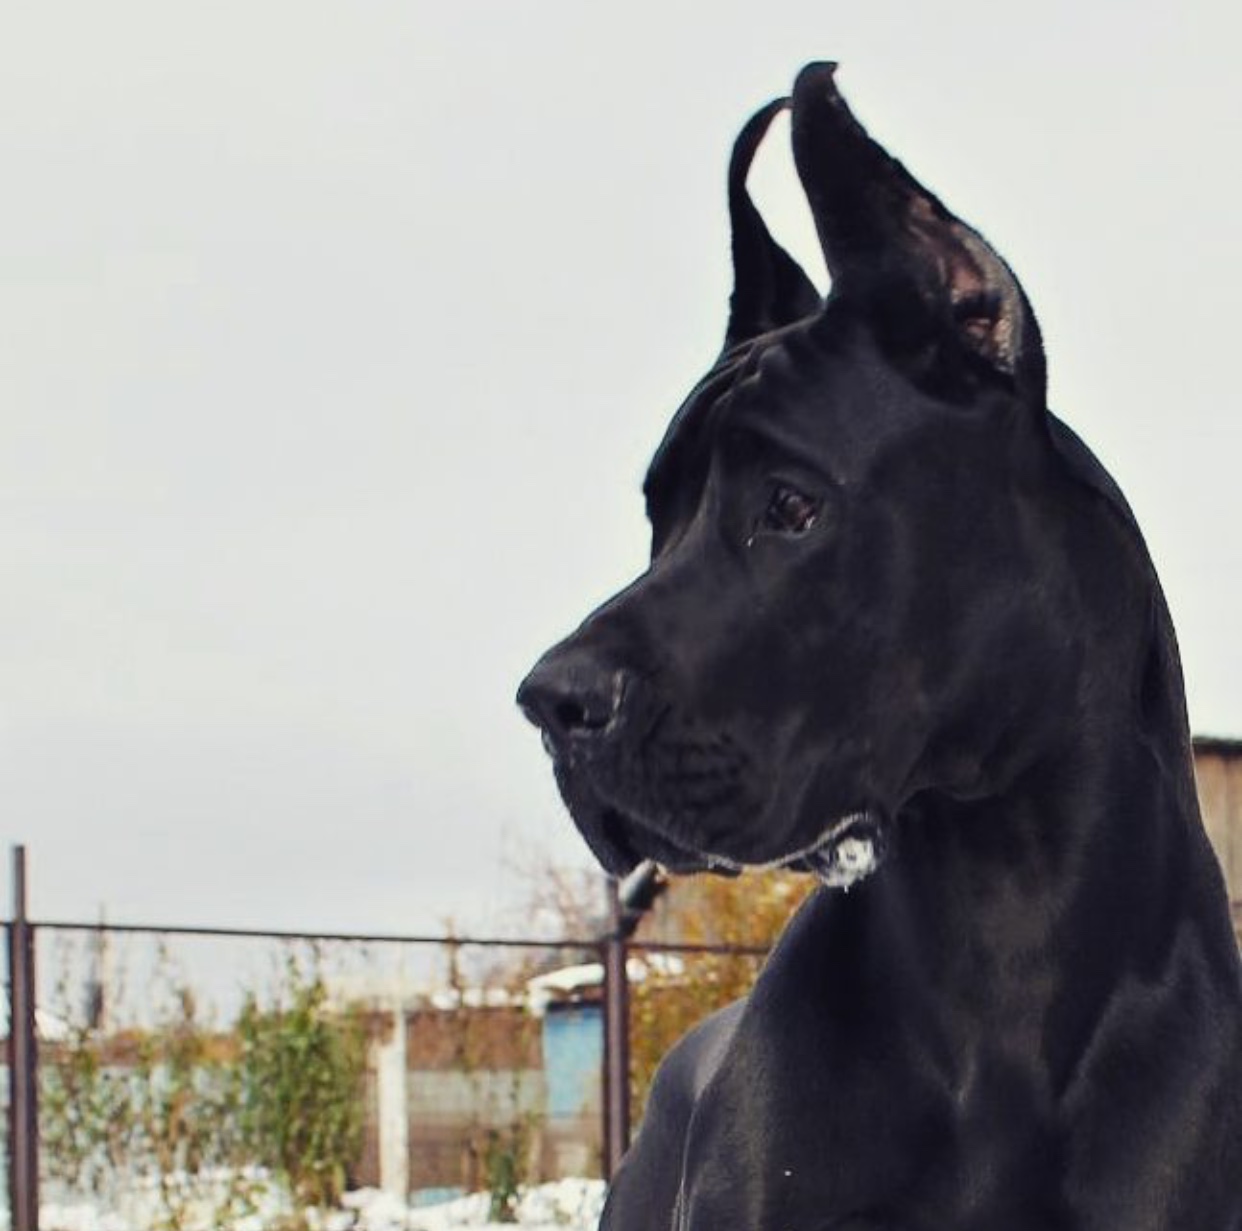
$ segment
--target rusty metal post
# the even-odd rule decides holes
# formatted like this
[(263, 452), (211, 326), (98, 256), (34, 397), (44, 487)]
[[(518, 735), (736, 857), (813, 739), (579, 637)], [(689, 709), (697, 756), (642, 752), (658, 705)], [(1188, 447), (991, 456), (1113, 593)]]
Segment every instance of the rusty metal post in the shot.
[(9, 1125), (9, 1180), (10, 1224), (14, 1231), (38, 1231), (38, 1148), (37, 1045), (35, 1015), (35, 977), (33, 931), (27, 916), (25, 847), (20, 845), (13, 848), (13, 916), (8, 928), (9, 996), (9, 1028), (8, 1057), (10, 1090)]
[(629, 992), (626, 965), (627, 939), (617, 881), (609, 879), (607, 889), (609, 931), (602, 941), (604, 1010), (604, 1117), (603, 1130), (605, 1179), (613, 1177), (629, 1145), (630, 1133), (629, 1050)]

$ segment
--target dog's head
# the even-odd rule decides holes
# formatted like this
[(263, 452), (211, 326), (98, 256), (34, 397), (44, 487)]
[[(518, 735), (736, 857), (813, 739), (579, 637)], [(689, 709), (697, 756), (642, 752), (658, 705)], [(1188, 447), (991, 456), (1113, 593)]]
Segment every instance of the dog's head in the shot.
[[(1019, 284), (996, 253), (868, 137), (837, 92), (831, 64), (803, 69), (792, 96), (762, 109), (739, 135), (728, 175), (735, 281), (724, 351), (676, 413), (644, 485), (653, 535), (651, 567), (543, 657), (520, 688), (519, 703), (543, 732), (564, 798), (597, 858), (618, 875), (648, 856), (676, 871), (788, 863), (845, 881), (873, 857), (869, 843), (914, 792), (930, 788), (971, 795), (1013, 768), (1019, 728), (1027, 745), (1072, 686), (1076, 648), (1065, 611), (1076, 599), (1058, 564), (1062, 521), (1046, 515), (1051, 463), (1040, 333)], [(791, 106), (794, 156), (818, 228), (833, 286), (826, 302), (769, 233), (746, 191), (749, 164), (775, 113)]]

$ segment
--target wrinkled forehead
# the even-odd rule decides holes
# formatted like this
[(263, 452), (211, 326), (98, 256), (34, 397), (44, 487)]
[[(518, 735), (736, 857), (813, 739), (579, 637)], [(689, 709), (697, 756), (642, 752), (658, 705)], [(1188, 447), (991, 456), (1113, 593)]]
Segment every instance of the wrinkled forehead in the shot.
[(702, 487), (716, 443), (729, 432), (750, 432), (840, 481), (867, 469), (877, 453), (918, 423), (918, 391), (886, 362), (864, 317), (847, 306), (830, 304), (828, 310), (814, 320), (769, 333), (726, 352), (695, 387), (675, 415), (651, 463), (644, 485), (649, 514)]

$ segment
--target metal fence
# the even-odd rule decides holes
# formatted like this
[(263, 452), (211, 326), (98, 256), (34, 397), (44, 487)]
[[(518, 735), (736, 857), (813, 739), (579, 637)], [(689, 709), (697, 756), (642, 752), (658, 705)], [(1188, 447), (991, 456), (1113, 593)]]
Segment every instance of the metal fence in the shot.
[[(610, 890), (610, 917), (601, 935), (553, 938), (319, 933), (32, 920), (27, 914), (25, 852), (17, 847), (13, 859), (13, 917), (8, 923), (8, 1203), (12, 1231), (36, 1231), (49, 1198), (111, 1182), (127, 1169), (158, 1173), (161, 1200), (185, 1202), (184, 1172), (238, 1175), (250, 1144), (234, 1122), (245, 1100), (219, 1074), (241, 1073), (261, 1049), (256, 1032), (263, 1023), (288, 1022), (291, 1006), (311, 1003), (348, 1025), (359, 1069), (348, 1098), (360, 1120), (347, 1178), (350, 1187), (376, 1187), (416, 1201), (484, 1188), (498, 1199), (518, 1184), (574, 1176), (609, 1177), (629, 1143), (631, 1128), (631, 984), (648, 971), (681, 971), (703, 956), (756, 969), (764, 950), (743, 946), (634, 943), (631, 934), (656, 889), (651, 867)], [(219, 1118), (220, 1144), (206, 1141), (202, 1121)], [(176, 1222), (186, 1211), (167, 1208), (165, 1221)]]

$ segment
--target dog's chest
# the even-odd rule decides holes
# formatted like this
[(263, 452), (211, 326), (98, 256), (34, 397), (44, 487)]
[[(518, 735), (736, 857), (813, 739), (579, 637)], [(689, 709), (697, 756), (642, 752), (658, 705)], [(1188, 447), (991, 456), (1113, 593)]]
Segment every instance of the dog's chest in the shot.
[(785, 1037), (781, 1048), (770, 1049), (749, 1038), (745, 1025), (696, 1104), (688, 1124), (674, 1231), (850, 1231), (1045, 1231), (1072, 1226), (1060, 1201), (1057, 1174), (1061, 1152), (1053, 1129), (1033, 1110), (1034, 1096), (1020, 1080), (991, 1075), (963, 1098), (945, 1089), (934, 1073), (872, 1054), (844, 1064), (830, 1054), (804, 1052)]

